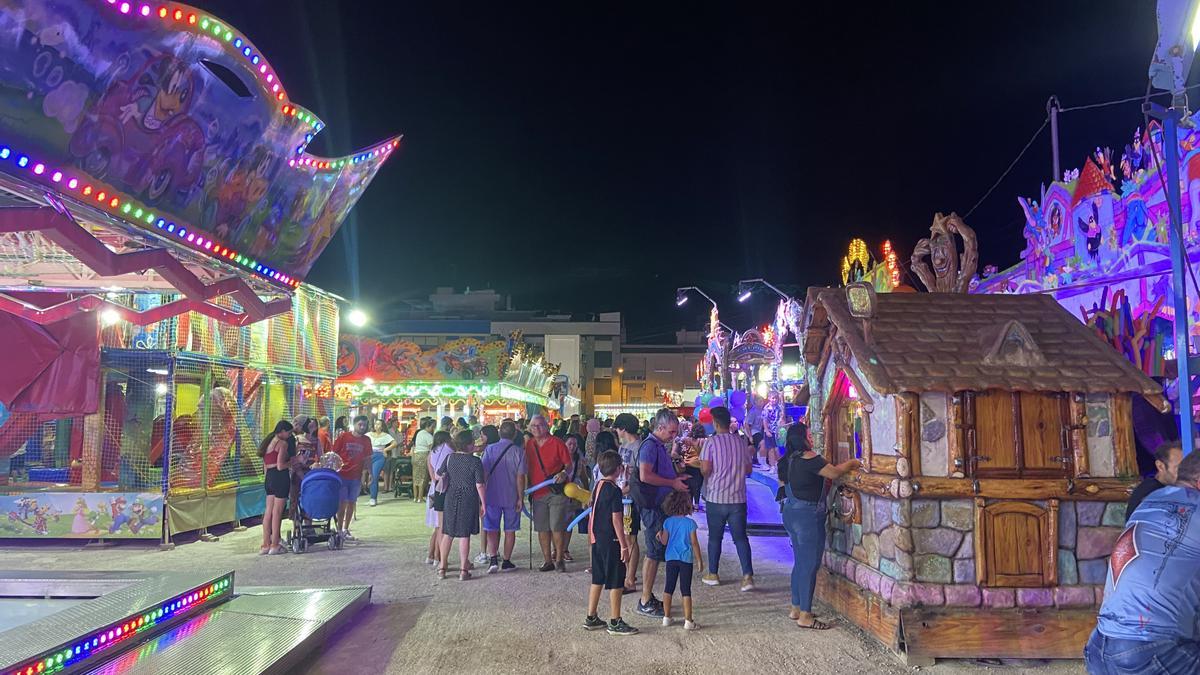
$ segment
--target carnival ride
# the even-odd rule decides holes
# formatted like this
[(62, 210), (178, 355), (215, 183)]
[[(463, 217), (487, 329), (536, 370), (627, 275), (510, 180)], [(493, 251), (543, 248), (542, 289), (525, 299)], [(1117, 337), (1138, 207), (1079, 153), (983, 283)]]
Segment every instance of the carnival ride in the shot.
[(10, 355), (0, 385), (0, 483), (5, 489), (0, 537), (162, 537), (262, 513), (261, 463), (246, 449), (279, 418), (299, 413), (333, 414), (335, 401), (308, 393), (333, 386), (338, 299), (301, 281), (380, 167), (399, 145), (396, 137), (349, 156), (324, 159), (306, 151), (323, 124), (314, 114), (290, 100), (270, 62), (245, 35), (214, 16), (182, 4), (75, 0), (61, 3), (9, 0), (0, 14), (0, 31), (10, 37), (0, 48), (0, 350)]
[[(347, 157), (324, 158), (306, 151), (324, 122), (291, 100), (271, 63), (242, 32), (206, 12), (174, 2), (4, 0), (0, 19), (0, 120), (0, 353), (5, 354), (0, 397), (0, 537), (108, 539), (161, 538), (263, 513), (262, 462), (248, 449), (282, 417), (337, 413), (331, 390), (336, 373), (337, 297), (302, 283), (310, 268), (400, 139), (393, 137)], [(234, 648), (270, 633), (273, 649), (238, 651), (242, 673), (285, 669), (370, 599), (370, 587), (315, 589), (300, 593), (234, 587), (232, 575), (48, 573), (7, 573), (4, 595), (45, 597), (40, 616), (17, 618), (0, 636), (0, 671), (30, 674), (79, 671), (212, 672), (227, 670), (226, 651), (196, 647), (202, 643)], [(68, 596), (72, 611), (57, 614)]]
[(459, 338), (428, 349), (403, 339), (383, 340), (348, 334), (341, 335), (338, 348), (338, 380), (333, 391), (335, 399), (356, 409), (378, 413), (387, 410), (409, 420), (428, 414), (437, 418), (475, 415), (487, 423), (498, 423), (503, 419), (543, 414), (551, 405), (551, 394), (559, 368), (524, 342), (518, 330), (506, 338), (496, 337), (491, 339)]

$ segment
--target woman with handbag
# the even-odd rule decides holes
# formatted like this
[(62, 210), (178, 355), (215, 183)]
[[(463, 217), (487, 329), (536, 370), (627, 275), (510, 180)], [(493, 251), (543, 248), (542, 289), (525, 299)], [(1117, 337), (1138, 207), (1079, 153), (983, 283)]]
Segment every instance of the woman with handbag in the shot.
[(426, 524), (433, 529), (430, 540), (426, 564), (437, 564), (439, 571), (445, 567), (445, 561), (441, 555), (440, 541), (442, 534), (445, 495), (444, 478), (436, 473), (453, 451), (450, 432), (439, 431), (433, 435), (433, 450), (428, 453), (426, 468), (432, 479), (427, 505), (427, 515)]

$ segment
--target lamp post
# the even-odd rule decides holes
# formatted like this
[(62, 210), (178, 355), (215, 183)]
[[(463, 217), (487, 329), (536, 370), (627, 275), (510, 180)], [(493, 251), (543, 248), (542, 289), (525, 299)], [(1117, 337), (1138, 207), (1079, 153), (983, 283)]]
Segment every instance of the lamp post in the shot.
[[(688, 291), (694, 291), (699, 295), (709, 301), (712, 306), (713, 310), (717, 312), (719, 317), (719, 310), (716, 301), (697, 287), (693, 286), (684, 286), (676, 289), (676, 307), (684, 305), (688, 299)], [(720, 376), (722, 387), (722, 395), (724, 395), (724, 391), (728, 384), (728, 369), (726, 359), (729, 347), (728, 340), (723, 345), (723, 350)], [(734, 333), (733, 329), (718, 319), (718, 325), (728, 331), (731, 337)]]
[(1197, 21), (1200, 4), (1192, 0), (1159, 0), (1157, 6), (1158, 40), (1149, 70), (1149, 76), (1153, 87), (1172, 92), (1172, 103), (1169, 109), (1157, 104), (1146, 104), (1145, 112), (1163, 121), (1163, 144), (1166, 175), (1163, 187), (1169, 207), (1169, 247), (1172, 269), (1175, 350), (1178, 376), (1177, 383), (1182, 452), (1186, 456), (1194, 449), (1193, 401), (1191, 387), (1191, 362), (1189, 321), (1185, 271), (1187, 264), (1186, 243), (1183, 239), (1179, 174), (1178, 126), (1190, 124), (1187, 107), (1186, 82), (1200, 38), (1200, 26)]
[(792, 297), (764, 279), (760, 278), (754, 278), (756, 279), (742, 280), (738, 282), (738, 294), (737, 298), (738, 302), (744, 302), (752, 295), (753, 289), (755, 284), (760, 284), (768, 288), (785, 300), (793, 300)]

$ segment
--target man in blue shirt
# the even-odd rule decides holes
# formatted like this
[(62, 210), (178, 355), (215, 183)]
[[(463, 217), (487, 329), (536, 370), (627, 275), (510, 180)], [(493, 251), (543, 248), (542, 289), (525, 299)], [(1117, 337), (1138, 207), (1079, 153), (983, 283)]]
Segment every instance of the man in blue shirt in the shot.
[(1110, 559), (1104, 601), (1099, 614), (1097, 626), (1084, 650), (1087, 670), (1094, 675), (1141, 672), (1174, 673), (1200, 673), (1200, 535), (1200, 453), (1192, 453), (1179, 464), (1176, 484), (1158, 490), (1147, 496), (1129, 520), (1125, 530), (1117, 539)]
[(667, 408), (659, 411), (654, 420), (651, 434), (642, 442), (638, 454), (638, 477), (640, 492), (639, 509), (644, 540), (646, 558), (643, 570), (643, 585), (642, 600), (637, 604), (636, 611), (644, 616), (663, 617), (662, 604), (652, 593), (659, 563), (665, 561), (665, 548), (657, 536), (663, 525), (664, 517), (661, 507), (664, 498), (674, 490), (684, 491), (688, 490), (686, 478), (677, 476), (668, 448), (680, 431), (676, 414)]

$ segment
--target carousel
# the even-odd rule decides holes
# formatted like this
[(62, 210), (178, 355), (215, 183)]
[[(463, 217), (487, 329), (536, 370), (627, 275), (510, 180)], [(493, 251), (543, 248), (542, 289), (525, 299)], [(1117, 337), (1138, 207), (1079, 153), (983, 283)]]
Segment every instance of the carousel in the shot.
[(524, 343), (519, 331), (505, 338), (493, 337), (489, 339), (459, 338), (434, 347), (424, 347), (402, 339), (379, 339), (347, 334), (341, 337), (338, 348), (338, 379), (333, 391), (333, 396), (356, 412), (374, 415), (395, 416), (406, 424), (423, 417), (477, 417), (483, 424), (499, 424), (500, 420), (525, 418), (557, 409), (553, 402), (560, 394), (555, 389), (559, 367), (546, 361), (545, 356)]

